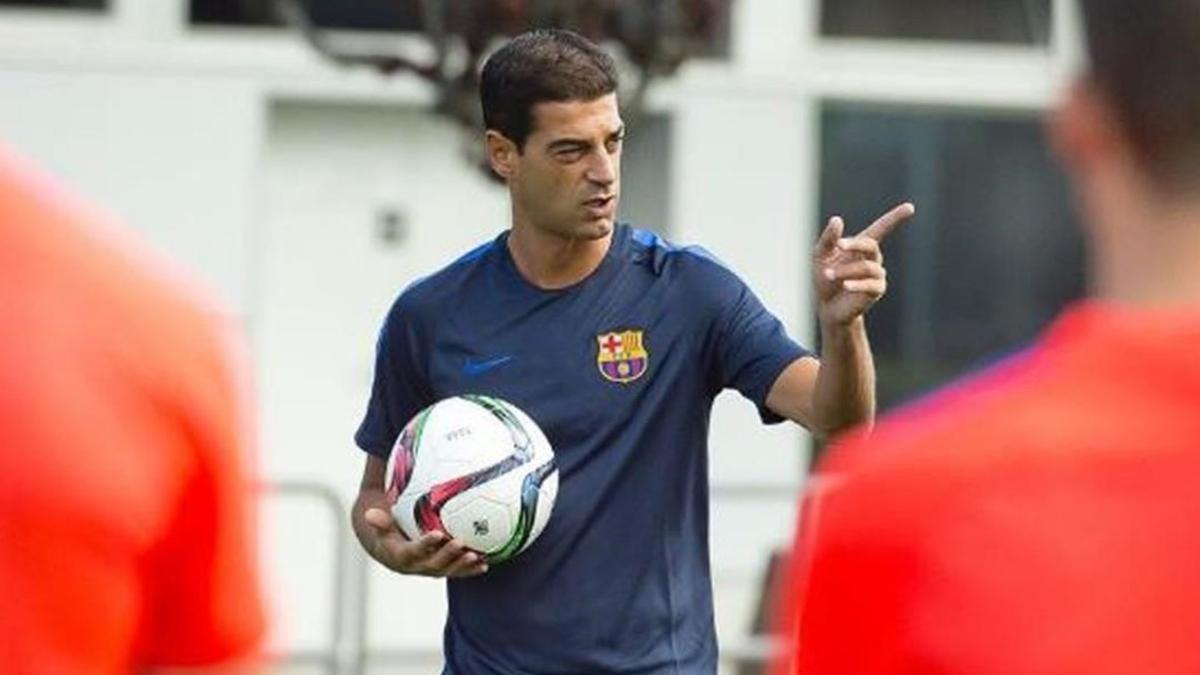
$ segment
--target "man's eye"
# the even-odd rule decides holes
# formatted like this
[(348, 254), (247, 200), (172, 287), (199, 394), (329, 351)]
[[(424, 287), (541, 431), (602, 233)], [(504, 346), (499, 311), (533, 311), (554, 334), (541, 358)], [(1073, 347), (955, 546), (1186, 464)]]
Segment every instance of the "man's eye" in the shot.
[(623, 139), (619, 138), (611, 140), (606, 144), (606, 148), (609, 153), (614, 153), (621, 147)]
[(556, 153), (556, 157), (562, 161), (573, 162), (582, 159), (585, 150), (578, 148), (574, 149), (569, 149), (560, 151)]

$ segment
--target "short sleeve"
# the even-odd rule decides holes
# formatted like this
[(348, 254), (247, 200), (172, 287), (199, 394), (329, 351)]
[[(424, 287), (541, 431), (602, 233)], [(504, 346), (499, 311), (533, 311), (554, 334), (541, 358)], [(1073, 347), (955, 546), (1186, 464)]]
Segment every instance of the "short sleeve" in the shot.
[(182, 433), (177, 493), (163, 535), (146, 557), (144, 572), (145, 605), (139, 638), (138, 664), (145, 667), (214, 665), (256, 657), (267, 627), (259, 576), (256, 542), (251, 432), (247, 387), (243, 386), (244, 360), (234, 358), (242, 350), (230, 351), (229, 344), (215, 337), (204, 351), (209, 358), (193, 362), (186, 398), (177, 392), (171, 398)]
[(782, 322), (764, 307), (762, 303), (743, 281), (728, 271), (723, 277), (723, 287), (718, 294), (721, 300), (718, 310), (715, 349), (716, 366), (721, 388), (734, 388), (755, 404), (764, 423), (771, 424), (781, 422), (782, 418), (766, 407), (766, 400), (772, 386), (784, 369), (797, 359), (811, 354), (788, 336)]
[(355, 442), (360, 449), (378, 457), (387, 458), (397, 437), (405, 424), (420, 410), (432, 403), (426, 376), (417, 366), (417, 339), (413, 311), (407, 308), (403, 296), (391, 309), (378, 336), (372, 390), (365, 415), (355, 435)]

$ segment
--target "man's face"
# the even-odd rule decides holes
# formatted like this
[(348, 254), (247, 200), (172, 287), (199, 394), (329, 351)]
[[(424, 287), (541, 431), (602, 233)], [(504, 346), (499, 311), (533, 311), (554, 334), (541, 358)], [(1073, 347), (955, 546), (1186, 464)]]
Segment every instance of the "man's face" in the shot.
[(620, 163), (624, 130), (615, 95), (608, 95), (591, 101), (543, 102), (533, 107), (533, 129), (522, 152), (514, 156), (509, 184), (518, 215), (538, 230), (561, 238), (594, 240), (607, 236), (613, 229), (620, 188)]

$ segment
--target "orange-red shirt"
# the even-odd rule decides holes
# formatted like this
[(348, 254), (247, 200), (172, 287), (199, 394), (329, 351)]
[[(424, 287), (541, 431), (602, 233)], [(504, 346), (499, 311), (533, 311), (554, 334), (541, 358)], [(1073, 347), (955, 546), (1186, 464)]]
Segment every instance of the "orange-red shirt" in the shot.
[(106, 231), (58, 189), (0, 150), (0, 671), (7, 673), (101, 674), (130, 672), (144, 666), (204, 664), (249, 654), (263, 635), (263, 623), (252, 548), (244, 425), (236, 377), (225, 349), (228, 340), (214, 312), (198, 301), (166, 269), (115, 230)]
[(937, 674), (1176, 675), (1200, 673), (1200, 307), (1176, 311), (1141, 311), (1088, 303), (1067, 313), (1037, 347), (983, 375), (885, 420), (870, 437), (860, 436), (835, 447), (807, 498), (794, 557), (793, 587), (784, 607), (784, 631), (795, 651), (777, 672), (831, 675)]

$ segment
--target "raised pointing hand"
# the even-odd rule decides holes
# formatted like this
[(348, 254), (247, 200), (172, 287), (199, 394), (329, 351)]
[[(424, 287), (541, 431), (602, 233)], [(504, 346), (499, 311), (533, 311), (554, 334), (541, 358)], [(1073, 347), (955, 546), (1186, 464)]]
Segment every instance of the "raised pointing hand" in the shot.
[(886, 274), (880, 242), (916, 213), (912, 203), (903, 203), (892, 209), (855, 236), (844, 237), (845, 226), (841, 217), (833, 216), (815, 246), (813, 263), (814, 285), (817, 290), (820, 317), (823, 326), (845, 325), (862, 315), (885, 294), (887, 289)]

